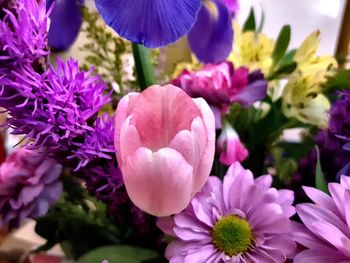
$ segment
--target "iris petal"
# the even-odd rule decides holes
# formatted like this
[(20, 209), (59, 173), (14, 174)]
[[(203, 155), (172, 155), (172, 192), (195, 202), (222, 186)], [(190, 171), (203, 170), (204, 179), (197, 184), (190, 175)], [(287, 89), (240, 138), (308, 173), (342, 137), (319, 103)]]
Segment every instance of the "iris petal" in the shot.
[(54, 49), (59, 51), (63, 51), (68, 49), (74, 42), (79, 33), (81, 27), (82, 21), (80, 7), (84, 2), (84, 0), (47, 0), (47, 9), (51, 7), (52, 3), (55, 2), (53, 11), (50, 16), (51, 21), (50, 24), (50, 28), (48, 34), (48, 38), (49, 46)]
[(227, 57), (232, 49), (233, 39), (232, 18), (229, 10), (223, 2), (214, 1), (209, 4), (215, 4), (217, 10), (214, 14), (213, 11), (207, 4), (203, 4), (198, 14), (197, 21), (188, 35), (188, 41), (193, 52), (199, 60), (205, 63), (216, 63), (224, 61)]
[(163, 46), (175, 41), (188, 32), (192, 28), (201, 5), (201, 0), (95, 0), (96, 6), (106, 23), (114, 29), (120, 36), (133, 42), (138, 43), (150, 48)]

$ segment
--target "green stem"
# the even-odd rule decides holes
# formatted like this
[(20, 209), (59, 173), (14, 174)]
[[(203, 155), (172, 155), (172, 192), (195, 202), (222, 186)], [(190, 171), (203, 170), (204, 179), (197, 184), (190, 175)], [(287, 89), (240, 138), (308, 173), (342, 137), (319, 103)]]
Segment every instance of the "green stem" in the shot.
[(133, 55), (135, 60), (135, 64), (137, 79), (141, 90), (143, 90), (152, 85), (155, 84), (154, 68), (152, 63), (150, 54), (150, 50), (140, 45), (136, 44), (132, 44)]

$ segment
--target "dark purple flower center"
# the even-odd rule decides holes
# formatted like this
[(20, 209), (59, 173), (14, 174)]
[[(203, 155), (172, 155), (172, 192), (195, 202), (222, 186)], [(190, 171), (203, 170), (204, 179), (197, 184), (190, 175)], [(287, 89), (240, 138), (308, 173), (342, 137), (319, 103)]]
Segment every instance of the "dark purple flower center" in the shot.
[(252, 230), (247, 220), (234, 215), (229, 215), (221, 218), (215, 225), (212, 232), (213, 243), (216, 248), (221, 251), (225, 253), (225, 255), (232, 257), (238, 255), (238, 254), (247, 252), (251, 246), (253, 242), (254, 238), (252, 234)]

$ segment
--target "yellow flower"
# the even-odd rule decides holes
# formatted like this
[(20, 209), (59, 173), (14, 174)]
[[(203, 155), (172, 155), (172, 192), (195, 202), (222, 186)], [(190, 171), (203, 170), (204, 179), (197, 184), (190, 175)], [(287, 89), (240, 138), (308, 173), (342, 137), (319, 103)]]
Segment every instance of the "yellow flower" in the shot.
[(297, 63), (297, 68), (293, 74), (290, 77), (283, 91), (282, 97), (284, 114), (288, 117), (294, 117), (305, 123), (313, 124), (321, 128), (326, 128), (328, 124), (328, 112), (331, 106), (326, 96), (322, 95), (323, 90), (323, 86), (327, 79), (335, 73), (338, 66), (334, 57), (330, 56), (318, 56), (317, 52), (320, 42), (320, 31), (316, 31), (306, 38), (296, 52), (294, 58)]
[(324, 73), (321, 71), (315, 74), (304, 75), (300, 73), (294, 75), (290, 78), (283, 91), (282, 98), (282, 106), (284, 114), (288, 117), (292, 117), (296, 118), (302, 122), (314, 125), (322, 128), (326, 128), (328, 123), (328, 112), (330, 108), (330, 103), (326, 97), (321, 93), (322, 89), (323, 79), (318, 75)]
[(236, 22), (234, 22), (234, 27), (235, 37), (233, 49), (228, 59), (233, 62), (235, 66), (245, 66), (252, 70), (260, 69), (267, 76), (272, 63), (272, 57), (271, 57), (274, 47), (274, 41), (266, 35), (262, 33), (255, 32), (249, 31), (245, 32), (241, 32), (241, 30)]
[[(338, 66), (337, 62), (335, 58), (331, 56), (317, 56), (317, 51), (319, 47), (320, 41), (320, 31), (315, 31), (309, 36), (308, 36), (297, 50), (295, 54), (294, 59), (297, 63), (297, 71), (301, 71), (304, 74), (312, 74), (318, 72), (319, 77), (326, 77), (328, 75), (333, 75), (334, 71)], [(324, 75), (322, 76), (320, 75), (319, 71), (323, 71)]]
[(182, 61), (176, 64), (175, 68), (172, 74), (172, 78), (177, 78), (182, 72), (182, 71), (186, 69), (190, 71), (195, 71), (199, 69), (202, 65), (193, 54), (191, 57), (191, 61)]

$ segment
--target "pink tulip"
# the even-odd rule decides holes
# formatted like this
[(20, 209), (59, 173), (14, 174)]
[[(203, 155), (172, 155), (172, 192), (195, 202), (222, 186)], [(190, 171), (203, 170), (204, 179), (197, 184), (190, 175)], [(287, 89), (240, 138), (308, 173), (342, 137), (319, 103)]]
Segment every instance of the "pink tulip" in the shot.
[(231, 126), (229, 123), (225, 122), (223, 126), (222, 132), (219, 137), (217, 141), (217, 150), (220, 154), (219, 161), (223, 164), (229, 166), (237, 161), (241, 162), (246, 159), (248, 155), (248, 151), (241, 142), (237, 133)]
[(118, 162), (123, 174), (124, 182), (129, 196), (136, 206), (152, 215), (159, 216), (167, 216), (182, 211), (189, 203), (194, 194), (202, 188), (208, 178), (213, 162), (215, 147), (215, 122), (213, 114), (208, 105), (203, 99), (192, 99), (182, 90), (172, 85), (153, 86), (140, 93), (132, 93), (122, 98), (116, 112), (116, 123), (115, 142)]

